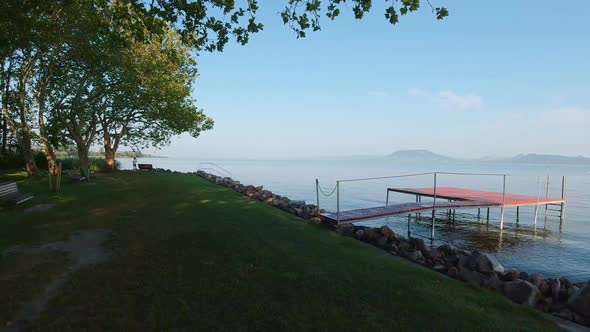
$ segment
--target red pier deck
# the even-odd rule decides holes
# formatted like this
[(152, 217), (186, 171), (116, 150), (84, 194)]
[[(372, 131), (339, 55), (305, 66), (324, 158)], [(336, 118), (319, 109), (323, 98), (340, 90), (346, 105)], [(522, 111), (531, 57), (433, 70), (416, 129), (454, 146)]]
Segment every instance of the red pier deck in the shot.
[[(509, 206), (541, 205), (562, 203), (566, 201), (561, 198), (540, 197), (534, 196), (485, 191), (453, 187), (436, 187), (436, 194), (437, 201), (435, 206), (430, 202), (418, 202), (395, 204), (369, 208), (342, 211), (338, 214), (334, 213), (329, 213), (323, 214), (324, 218), (334, 221), (345, 222), (349, 222), (395, 215), (411, 213), (428, 210), (451, 209), (483, 208)], [(418, 197), (435, 197), (435, 188), (388, 188), (387, 192), (395, 192), (414, 195)], [(446, 200), (441, 202), (440, 199)]]

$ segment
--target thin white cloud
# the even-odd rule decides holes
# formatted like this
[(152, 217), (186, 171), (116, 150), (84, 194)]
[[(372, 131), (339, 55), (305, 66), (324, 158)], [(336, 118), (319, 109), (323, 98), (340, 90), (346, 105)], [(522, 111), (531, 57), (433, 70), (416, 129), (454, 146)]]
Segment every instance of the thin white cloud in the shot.
[(425, 98), (436, 105), (441, 109), (448, 110), (464, 110), (477, 109), (482, 106), (482, 99), (480, 95), (468, 94), (462, 95), (450, 90), (441, 91), (437, 93), (431, 93), (422, 89), (410, 88), (408, 91), (408, 95), (415, 97), (421, 97)]
[(423, 96), (427, 96), (429, 95), (428, 92), (425, 91), (421, 89), (415, 88), (411, 88), (408, 90), (408, 94), (413, 97)]
[(383, 97), (388, 96), (388, 93), (384, 91), (376, 90), (372, 90), (367, 92), (368, 95), (378, 97)]

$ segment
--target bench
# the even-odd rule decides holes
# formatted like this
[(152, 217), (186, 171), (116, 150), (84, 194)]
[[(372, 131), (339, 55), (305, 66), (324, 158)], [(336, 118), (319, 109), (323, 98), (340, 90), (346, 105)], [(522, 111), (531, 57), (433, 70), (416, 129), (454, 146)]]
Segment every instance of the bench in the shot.
[(153, 168), (152, 164), (138, 164), (138, 169), (141, 170), (146, 170), (150, 171), (154, 169)]
[(34, 197), (31, 195), (20, 193), (15, 182), (9, 182), (7, 183), (0, 183), (0, 202), (5, 203), (17, 205), (27, 201)]

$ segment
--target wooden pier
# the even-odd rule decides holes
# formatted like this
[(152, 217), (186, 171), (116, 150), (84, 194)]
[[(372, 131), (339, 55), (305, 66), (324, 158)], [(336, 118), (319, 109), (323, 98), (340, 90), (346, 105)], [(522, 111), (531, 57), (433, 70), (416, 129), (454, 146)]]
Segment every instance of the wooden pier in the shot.
[[(431, 238), (434, 238), (435, 210), (445, 210), (454, 211), (460, 209), (478, 209), (478, 219), (482, 208), (487, 208), (487, 219), (489, 223), (489, 209), (495, 207), (500, 208), (500, 229), (503, 228), (505, 207), (517, 207), (517, 224), (519, 220), (519, 206), (535, 206), (534, 223), (536, 228), (539, 206), (545, 205), (545, 215), (548, 210), (559, 212), (560, 223), (564, 220), (566, 178), (562, 177), (561, 198), (548, 197), (549, 178), (547, 178), (547, 193), (543, 198), (540, 193), (541, 181), (539, 176), (538, 196), (506, 193), (506, 174), (484, 174), (435, 172), (426, 173), (374, 178), (342, 180), (336, 181), (336, 185), (332, 193), (336, 192), (337, 211), (333, 213), (323, 213), (322, 216), (326, 221), (337, 224), (404, 214), (418, 213), (422, 211), (432, 211), (432, 223)], [(340, 211), (340, 183), (345, 182), (373, 180), (417, 176), (425, 175), (433, 175), (434, 187), (424, 188), (387, 188), (386, 194), (385, 205), (381, 206)], [(503, 192), (495, 192), (454, 187), (436, 187), (437, 176), (441, 174), (499, 176), (503, 177)], [(407, 194), (415, 196), (415, 202), (389, 204), (389, 192)], [(319, 194), (321, 190), (318, 180), (316, 180), (317, 203), (319, 207)], [(433, 199), (427, 202), (422, 202), (423, 196)], [(557, 206), (559, 209), (548, 209), (549, 206)]]

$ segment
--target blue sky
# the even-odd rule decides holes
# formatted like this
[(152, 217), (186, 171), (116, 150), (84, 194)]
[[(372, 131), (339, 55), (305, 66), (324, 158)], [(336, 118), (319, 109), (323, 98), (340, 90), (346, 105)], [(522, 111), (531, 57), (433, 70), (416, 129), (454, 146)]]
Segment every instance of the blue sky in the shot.
[(354, 20), (348, 12), (333, 22), (325, 20), (321, 31), (299, 40), (282, 22), (277, 14), (285, 1), (262, 0), (259, 18), (266, 26), (263, 32), (254, 36), (247, 46), (229, 45), (223, 53), (201, 54), (198, 59), (200, 76), (195, 83), (195, 95), (199, 104), (216, 122), (215, 129), (205, 133), (197, 140), (183, 136), (174, 139), (172, 144), (157, 153), (164, 155), (209, 158), (257, 158), (274, 159), (360, 155), (384, 155), (399, 149), (428, 149), (439, 153), (460, 157), (502, 156), (520, 153), (543, 153), (590, 156), (590, 19), (590, 1), (574, 0), (561, 3), (554, 1), (431, 1), (436, 5), (443, 4), (450, 9), (450, 17), (438, 22), (427, 7), (405, 17), (393, 28), (383, 17), (383, 1), (376, 0), (373, 11), (362, 21)]

